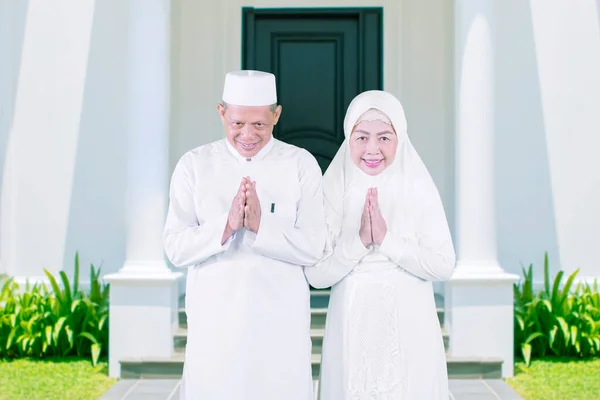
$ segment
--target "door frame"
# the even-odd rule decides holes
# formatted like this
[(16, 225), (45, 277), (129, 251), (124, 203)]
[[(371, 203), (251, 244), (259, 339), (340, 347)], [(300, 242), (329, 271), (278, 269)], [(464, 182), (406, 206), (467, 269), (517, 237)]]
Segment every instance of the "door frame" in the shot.
[[(376, 84), (377, 89), (383, 90), (385, 69), (384, 64), (384, 7), (328, 7), (320, 8), (316, 7), (294, 8), (259, 8), (244, 6), (242, 10), (241, 43), (241, 69), (253, 69), (253, 65), (256, 65), (254, 58), (254, 52), (255, 20), (257, 16), (263, 17), (296, 16), (318, 17), (349, 16), (357, 16), (359, 23), (359, 36), (363, 40), (359, 40), (359, 62), (358, 69), (361, 79), (359, 83), (359, 92), (363, 92), (365, 88), (365, 77), (370, 73), (375, 72), (378, 77)], [(367, 29), (367, 24), (377, 22), (380, 28), (375, 31), (377, 47), (373, 48), (365, 48), (363, 42), (368, 40), (366, 36), (371, 34)], [(364, 71), (367, 69), (366, 60), (373, 57), (378, 59), (380, 71)], [(250, 62), (245, 61), (248, 57)]]

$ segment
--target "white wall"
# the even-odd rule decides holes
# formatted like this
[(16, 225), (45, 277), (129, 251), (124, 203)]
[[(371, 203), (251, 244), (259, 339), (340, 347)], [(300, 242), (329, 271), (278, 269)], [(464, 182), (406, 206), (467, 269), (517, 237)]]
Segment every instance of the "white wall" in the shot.
[[(10, 63), (2, 63), (9, 74), (1, 82), (10, 89), (3, 92), (2, 108), (14, 121), (13, 125), (4, 117), (0, 126), (2, 182), (2, 267), (14, 275), (43, 276), (42, 268), (71, 271), (74, 252), (79, 250), (83, 268), (83, 279), (87, 278), (89, 263), (102, 264), (104, 272), (114, 272), (123, 265), (125, 250), (125, 185), (128, 59), (128, 8), (117, 0), (97, 2), (87, 0), (74, 7), (70, 3), (16, 2), (1, 0), (2, 14), (10, 21), (2, 29), (13, 33), (3, 36), (2, 48), (10, 49)], [(450, 10), (443, 0), (395, 2), (331, 1), (325, 4), (315, 0), (303, 3), (306, 7), (327, 6), (384, 6), (384, 87), (399, 97), (405, 106), (412, 138), (440, 188), (451, 219), (453, 191), (451, 108), (449, 102), (451, 85)], [(172, 134), (170, 151), (171, 167), (183, 153), (191, 148), (222, 137), (222, 130), (216, 109), (226, 71), (239, 68), (241, 61), (241, 7), (251, 2), (201, 4), (191, 0), (173, 0), (172, 21)], [(258, 7), (298, 6), (297, 2), (262, 2), (252, 4)]]
[[(127, 8), (117, 0), (79, 2), (76, 7), (49, 6), (44, 2), (12, 2), (0, 0), (1, 21), (0, 112), (0, 269), (19, 275), (41, 275), (41, 268), (71, 270), (74, 251), (80, 251), (86, 275), (89, 262), (103, 263), (105, 272), (114, 272), (123, 265), (125, 249), (125, 185), (128, 47)], [(600, 14), (597, 0), (581, 0), (576, 3), (509, 0), (496, 3), (495, 45), (496, 101), (496, 192), (499, 259), (503, 268), (520, 274), (520, 264), (535, 263), (538, 278), (544, 251), (549, 250), (554, 269), (582, 268), (581, 276), (600, 276), (600, 266), (594, 253), (600, 216), (600, 158), (596, 154), (600, 144)], [(430, 169), (442, 195), (452, 227), (454, 218), (453, 45), (452, 6), (443, 0), (367, 1), (305, 0), (303, 6), (384, 6), (384, 88), (397, 95), (405, 105), (411, 138)], [(278, 0), (212, 2), (205, 4), (192, 0), (172, 0), (172, 103), (170, 169), (185, 151), (223, 136), (216, 110), (225, 72), (241, 66), (241, 6), (248, 5), (259, 7), (298, 6), (297, 2)]]
[(193, 0), (174, 0), (173, 45), (172, 134), (171, 138), (170, 163), (172, 169), (177, 161), (187, 150), (223, 137), (222, 127), (217, 112), (216, 104), (220, 101), (224, 76), (227, 71), (241, 68), (241, 10), (242, 6), (267, 7), (338, 7), (384, 6), (384, 88), (399, 97), (406, 110), (410, 136), (440, 188), (450, 219), (453, 215), (453, 132), (451, 100), (452, 76), (452, 7), (444, 0), (407, 0), (401, 1), (343, 0), (237, 0), (226, 2), (200, 2)]
[[(494, 28), (496, 90), (495, 101), (496, 118), (495, 170), (499, 261), (507, 271), (521, 274), (521, 264), (535, 263), (539, 275), (544, 251), (549, 251), (554, 272), (561, 266), (568, 271), (581, 266), (581, 276), (600, 276), (600, 266), (594, 258), (593, 245), (600, 216), (595, 204), (599, 204), (600, 189), (596, 150), (600, 141), (597, 111), (600, 107), (599, 67), (600, 47), (598, 0), (582, 0), (576, 3), (508, 0), (496, 3), (496, 19)], [(385, 88), (398, 96), (405, 106), (411, 137), (439, 187), (452, 228), (455, 214), (453, 83), (453, 4), (440, 0), (414, 1), (331, 1), (303, 1), (301, 6), (384, 6), (385, 24), (384, 46)], [(206, 5), (190, 0), (175, 0), (174, 5), (173, 70), (173, 113), (170, 158), (171, 169), (180, 156), (188, 149), (223, 137), (216, 110), (224, 73), (241, 66), (241, 7), (248, 4), (257, 7), (275, 7), (298, 6), (298, 1), (238, 1)]]
[(115, 272), (122, 267), (125, 259), (125, 206), (127, 151), (128, 96), (129, 52), (128, 44), (129, 30), (129, 3), (118, 0), (95, 1), (83, 95), (81, 102), (81, 118), (78, 131), (78, 146), (70, 202), (68, 224), (63, 252), (63, 262), (70, 270), (75, 251), (79, 251), (84, 277), (89, 276), (89, 264), (93, 262), (97, 268), (101, 264), (103, 273)]
[[(2, 6), (12, 23), (2, 27), (23, 33), (12, 35), (5, 45), (13, 51), (10, 59), (14, 76), (3, 81), (14, 87), (14, 126), (9, 135), (8, 122), (3, 121), (0, 139), (6, 142), (1, 154), (12, 167), (4, 169), (6, 180), (13, 186), (3, 185), (2, 196), (11, 200), (3, 203), (3, 267), (14, 275), (42, 276), (42, 268), (71, 270), (74, 252), (79, 250), (86, 276), (89, 263), (103, 264), (105, 272), (116, 271), (124, 262), (124, 205), (126, 152), (124, 139), (127, 114), (127, 9), (119, 1), (81, 2), (75, 9), (59, 2), (51, 8), (44, 2), (18, 3), (3, 1)], [(332, 1), (325, 3), (313, 0), (300, 3), (306, 7), (329, 6), (384, 6), (384, 88), (397, 95), (405, 106), (412, 138), (440, 188), (451, 220), (453, 215), (453, 195), (451, 88), (451, 11), (443, 0), (415, 1)], [(191, 148), (222, 137), (222, 129), (216, 110), (225, 72), (241, 65), (241, 6), (248, 5), (263, 7), (299, 6), (295, 1), (216, 3), (203, 4), (190, 0), (173, 0), (172, 21), (172, 134), (170, 151), (171, 169), (182, 154)], [(7, 90), (2, 105), (11, 104)]]
[(600, 16), (597, 0), (561, 1), (523, 0), (504, 0), (497, 3), (496, 56), (497, 195), (500, 262), (505, 269), (520, 274), (520, 264), (534, 263), (536, 280), (543, 279), (542, 270), (543, 253), (548, 249), (553, 273), (562, 268), (568, 272), (581, 267), (580, 276), (600, 276), (600, 264), (597, 254), (600, 220), (600, 110)]
[(455, 206), (454, 129), (454, 112), (453, 97), (454, 83), (453, 64), (454, 44), (453, 7), (452, 2), (445, 0), (404, 0), (401, 11), (401, 47), (400, 68), (402, 72), (401, 89), (397, 94), (404, 105), (408, 124), (408, 131), (413, 144), (429, 169), (441, 195), (451, 228), (454, 226)]
[(193, 0), (173, 0), (172, 83), (172, 106), (170, 164), (171, 171), (180, 157), (191, 148), (222, 138), (223, 132), (216, 106), (221, 98), (223, 80), (227, 71), (241, 68), (242, 6), (262, 8), (303, 7), (351, 7), (384, 6), (384, 89), (396, 95), (403, 104), (408, 121), (409, 135), (439, 188), (451, 227), (454, 221), (454, 166), (452, 89), (453, 85), (452, 64), (453, 43), (452, 26), (452, 5), (444, 0), (326, 0), (235, 0), (227, 2), (200, 2)]
[[(97, 2), (87, 0), (74, 3), (69, 1), (53, 2), (32, 1), (27, 8), (17, 2), (10, 2), (8, 8), (11, 14), (22, 12), (15, 28), (25, 33), (11, 37), (14, 52), (11, 59), (17, 67), (18, 77), (13, 80), (16, 88), (12, 127), (9, 131), (6, 148), (2, 146), (2, 153), (7, 153), (4, 175), (3, 195), (2, 220), (2, 256), (7, 272), (19, 276), (43, 276), (42, 269), (72, 271), (74, 253), (79, 250), (83, 267), (82, 280), (89, 276), (89, 262), (104, 265), (103, 272), (114, 271), (122, 266), (124, 255), (124, 173), (125, 163), (124, 134), (124, 116), (126, 112), (127, 42), (126, 8), (117, 0)], [(1, 4), (6, 9), (8, 0)]]
[(8, 223), (2, 223), (3, 215), (8, 215), (1, 210), (6, 207), (8, 200), (6, 196), (7, 192), (2, 189), (8, 184), (4, 177), (8, 148), (8, 143), (10, 128), (12, 124), (17, 82), (21, 59), (21, 53), (25, 22), (28, 5), (28, 1), (13, 2), (9, 0), (0, 0), (0, 273), (7, 272), (6, 258), (8, 251)]

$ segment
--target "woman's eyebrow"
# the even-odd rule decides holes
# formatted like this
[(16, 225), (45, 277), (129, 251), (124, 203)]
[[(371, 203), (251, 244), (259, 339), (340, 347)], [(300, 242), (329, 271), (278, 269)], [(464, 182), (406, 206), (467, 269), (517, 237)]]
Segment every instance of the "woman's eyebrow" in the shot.
[[(387, 134), (394, 134), (392, 131), (386, 130), (385, 131), (379, 132), (375, 135), (379, 136)], [(371, 133), (360, 129), (358, 129), (353, 132), (358, 133), (360, 133), (368, 135), (372, 134)]]

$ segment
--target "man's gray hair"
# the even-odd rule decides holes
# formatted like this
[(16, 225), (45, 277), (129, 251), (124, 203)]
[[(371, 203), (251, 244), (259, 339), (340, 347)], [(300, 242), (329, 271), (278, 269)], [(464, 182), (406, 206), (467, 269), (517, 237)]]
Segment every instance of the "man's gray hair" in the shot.
[[(272, 113), (275, 113), (276, 109), (277, 109), (278, 105), (277, 103), (269, 105), (269, 108)], [(221, 101), (221, 105), (224, 109), (225, 112), (227, 108), (227, 103), (223, 101)]]

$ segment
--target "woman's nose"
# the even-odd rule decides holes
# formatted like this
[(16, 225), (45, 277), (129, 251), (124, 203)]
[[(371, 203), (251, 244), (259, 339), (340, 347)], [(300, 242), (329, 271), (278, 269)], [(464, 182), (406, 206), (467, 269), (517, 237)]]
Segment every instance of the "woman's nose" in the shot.
[(377, 139), (372, 139), (368, 141), (367, 145), (367, 149), (366, 149), (369, 154), (379, 154), (380, 151), (379, 146)]

